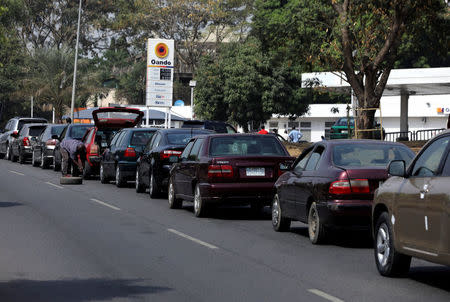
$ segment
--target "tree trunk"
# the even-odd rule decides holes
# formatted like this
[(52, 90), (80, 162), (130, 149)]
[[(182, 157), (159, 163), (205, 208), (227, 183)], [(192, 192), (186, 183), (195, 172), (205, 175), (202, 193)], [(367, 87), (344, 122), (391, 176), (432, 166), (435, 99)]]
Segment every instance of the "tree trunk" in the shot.
[[(362, 96), (362, 100), (358, 97), (359, 104), (358, 108), (365, 108), (365, 110), (357, 110), (357, 116), (355, 120), (355, 129), (361, 130), (362, 129), (375, 129), (375, 115), (378, 110), (366, 110), (371, 109), (379, 108), (380, 104), (380, 98), (373, 96), (369, 97), (366, 93), (365, 96)], [(371, 139), (374, 137), (375, 131), (360, 131), (356, 134), (358, 139)]]

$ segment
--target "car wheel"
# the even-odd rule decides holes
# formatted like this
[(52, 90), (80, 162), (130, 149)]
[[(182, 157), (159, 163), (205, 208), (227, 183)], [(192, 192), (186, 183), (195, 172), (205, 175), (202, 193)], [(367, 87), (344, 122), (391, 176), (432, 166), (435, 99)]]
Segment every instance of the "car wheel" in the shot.
[(11, 160), (11, 150), (9, 144), (7, 144), (6, 148), (6, 152), (5, 159), (7, 160)]
[(43, 152), (41, 152), (41, 156), (40, 167), (43, 169), (47, 169), (48, 167), (48, 162), (46, 160)]
[(61, 164), (57, 162), (56, 156), (56, 152), (55, 151), (53, 158), (53, 170), (56, 171), (60, 171), (61, 169)]
[(272, 225), (275, 231), (279, 232), (288, 231), (290, 228), (291, 223), (291, 219), (290, 219), (283, 217), (282, 210), (280, 204), (278, 195), (276, 194), (274, 197), (272, 205)]
[(149, 186), (150, 184), (149, 190), (149, 194), (151, 198), (157, 198), (160, 192), (160, 190), (153, 172), (153, 170), (150, 175)]
[(100, 170), (99, 172), (100, 176), (100, 180), (102, 184), (107, 184), (108, 182), (108, 180), (105, 175), (104, 170), (103, 164), (100, 164)]
[(207, 212), (207, 207), (201, 195), (200, 189), (198, 183), (195, 188), (194, 195), (194, 215), (197, 217), (205, 217)]
[(92, 169), (90, 165), (87, 160), (84, 163), (82, 175), (83, 177), (83, 179), (88, 179), (90, 178)]
[(168, 200), (169, 208), (172, 209), (178, 209), (182, 207), (182, 199), (176, 198), (176, 194), (174, 186), (173, 181), (172, 179), (169, 180), (168, 193)]
[(400, 276), (406, 274), (409, 270), (411, 261), (411, 257), (397, 252), (395, 251), (393, 237), (393, 232), (392, 227), (389, 221), (389, 216), (387, 212), (383, 212), (377, 221), (375, 229), (374, 248), (375, 261), (380, 274), (384, 276)]
[(139, 168), (137, 166), (136, 170), (135, 187), (137, 193), (144, 193), (145, 191), (145, 186), (141, 183), (140, 178), (139, 172)]
[(37, 163), (35, 153), (33, 150), (32, 155), (32, 166), (35, 167), (39, 166), (38, 161)]
[(120, 168), (120, 167), (117, 163), (116, 169), (115, 182), (117, 187), (124, 187), (126, 183), (126, 182), (123, 177)]
[(313, 202), (310, 207), (309, 211), (308, 220), (308, 230), (310, 241), (314, 244), (320, 244), (325, 242), (326, 238), (326, 229), (320, 219), (315, 202)]
[(14, 162), (18, 161), (17, 160), (17, 156), (15, 156), (14, 152), (11, 148), (10, 154), (11, 152), (10, 158), (11, 156), (11, 161)]

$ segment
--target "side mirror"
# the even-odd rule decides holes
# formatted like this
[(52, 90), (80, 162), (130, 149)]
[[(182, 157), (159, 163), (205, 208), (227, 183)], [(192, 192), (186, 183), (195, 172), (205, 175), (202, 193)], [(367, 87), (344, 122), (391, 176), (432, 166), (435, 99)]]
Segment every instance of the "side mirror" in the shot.
[(51, 138), (57, 140), (59, 140), (59, 136), (57, 135), (52, 135)]
[(405, 161), (401, 160), (394, 160), (390, 162), (388, 166), (388, 172), (390, 176), (396, 176), (405, 177), (406, 175), (406, 168)]
[(173, 155), (169, 157), (169, 162), (172, 163), (176, 163), (180, 162), (180, 157)]

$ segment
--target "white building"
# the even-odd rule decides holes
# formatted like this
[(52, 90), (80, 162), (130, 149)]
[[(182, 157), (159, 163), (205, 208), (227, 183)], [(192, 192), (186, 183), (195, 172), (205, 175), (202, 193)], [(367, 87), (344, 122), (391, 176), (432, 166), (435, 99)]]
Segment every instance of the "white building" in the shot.
[[(312, 104), (307, 114), (292, 121), (286, 117), (274, 115), (271, 119), (266, 122), (265, 127), (269, 130), (278, 129), (279, 134), (283, 135), (285, 131), (289, 133), (293, 126), (300, 130), (303, 134), (303, 139), (309, 141), (313, 142), (321, 140), (321, 136), (325, 136), (335, 121), (342, 117), (346, 117), (346, 104)], [(419, 130), (445, 128), (450, 110), (450, 95), (431, 95), (427, 96), (421, 95), (413, 95), (409, 97), (408, 116), (408, 127), (409, 131), (415, 131)], [(400, 131), (400, 107), (401, 102), (399, 97), (391, 96), (381, 98), (381, 121), (386, 133)], [(376, 117), (380, 122), (380, 112), (377, 110)], [(333, 113), (332, 108), (338, 108), (339, 113)], [(444, 108), (443, 113), (439, 112)]]

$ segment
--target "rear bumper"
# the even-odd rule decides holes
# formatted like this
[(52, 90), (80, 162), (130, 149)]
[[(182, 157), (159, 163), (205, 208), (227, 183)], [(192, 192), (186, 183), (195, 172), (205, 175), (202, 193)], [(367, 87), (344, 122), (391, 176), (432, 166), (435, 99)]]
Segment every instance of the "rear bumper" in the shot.
[(93, 168), (99, 168), (100, 164), (101, 158), (100, 156), (89, 156), (87, 157), (89, 165)]
[(332, 200), (334, 201), (321, 202), (317, 204), (317, 209), (319, 213), (319, 217), (326, 227), (348, 229), (357, 229), (366, 230), (370, 229), (371, 220), (372, 200)]
[(274, 195), (274, 182), (263, 182), (259, 183), (204, 183), (200, 184), (200, 191), (202, 198), (205, 202), (218, 204), (222, 203), (239, 204), (248, 204), (252, 202), (257, 202), (266, 205), (270, 205)]
[(134, 180), (136, 176), (136, 169), (137, 165), (136, 162), (130, 162), (122, 161), (124, 162), (119, 162), (118, 164), (123, 177), (129, 180)]

